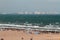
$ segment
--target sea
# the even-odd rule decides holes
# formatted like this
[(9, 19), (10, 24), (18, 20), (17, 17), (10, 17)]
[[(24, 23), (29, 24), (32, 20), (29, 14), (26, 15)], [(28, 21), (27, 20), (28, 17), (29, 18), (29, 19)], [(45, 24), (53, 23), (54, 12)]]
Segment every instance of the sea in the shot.
[(26, 14), (0, 14), (0, 25), (1, 23), (5, 23), (10, 24), (8, 23), (13, 24), (20, 24), (27, 23), (35, 25), (45, 25), (52, 24), (56, 24), (60, 25), (60, 14), (54, 15), (42, 14), (37, 15), (31, 14), (32, 15)]

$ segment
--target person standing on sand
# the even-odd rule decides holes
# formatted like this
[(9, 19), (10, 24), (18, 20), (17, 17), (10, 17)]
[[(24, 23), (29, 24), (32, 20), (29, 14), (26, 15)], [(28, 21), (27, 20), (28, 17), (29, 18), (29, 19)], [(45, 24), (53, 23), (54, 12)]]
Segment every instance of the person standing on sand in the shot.
[(23, 36), (22, 39), (23, 40), (24, 40)]
[(2, 37), (0, 40), (4, 40)]
[(32, 38), (29, 40), (34, 40)]

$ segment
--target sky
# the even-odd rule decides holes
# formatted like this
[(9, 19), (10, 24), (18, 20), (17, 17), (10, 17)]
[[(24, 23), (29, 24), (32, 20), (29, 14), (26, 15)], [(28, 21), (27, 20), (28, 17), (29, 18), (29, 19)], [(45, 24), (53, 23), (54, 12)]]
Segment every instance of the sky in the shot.
[(26, 11), (60, 11), (60, 0), (0, 0), (0, 12), (13, 12)]

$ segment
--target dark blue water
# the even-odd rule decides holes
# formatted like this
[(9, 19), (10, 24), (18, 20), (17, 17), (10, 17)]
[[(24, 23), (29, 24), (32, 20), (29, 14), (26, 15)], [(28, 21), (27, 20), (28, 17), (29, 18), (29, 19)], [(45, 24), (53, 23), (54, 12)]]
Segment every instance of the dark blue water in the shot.
[(4, 14), (6, 15), (0, 14), (0, 23), (18, 23), (16, 24), (22, 23), (26, 23), (26, 22), (34, 24), (34, 23), (39, 24), (44, 24), (44, 25), (49, 24), (52, 23), (50, 24), (55, 24), (57, 21), (60, 25), (60, 15), (20, 15), (16, 14), (18, 15), (14, 14)]

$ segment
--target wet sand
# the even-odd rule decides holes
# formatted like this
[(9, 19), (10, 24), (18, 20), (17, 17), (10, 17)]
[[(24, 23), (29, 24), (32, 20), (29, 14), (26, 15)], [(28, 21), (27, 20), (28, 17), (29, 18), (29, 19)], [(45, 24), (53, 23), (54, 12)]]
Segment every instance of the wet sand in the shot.
[(60, 33), (43, 33), (37, 34), (31, 33), (33, 34), (28, 33), (25, 31), (19, 31), (13, 30), (15, 31), (10, 30), (6, 30), (4, 31), (0, 31), (0, 40), (60, 40)]

